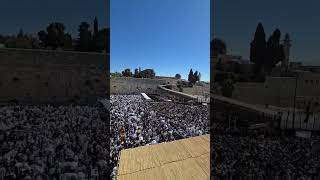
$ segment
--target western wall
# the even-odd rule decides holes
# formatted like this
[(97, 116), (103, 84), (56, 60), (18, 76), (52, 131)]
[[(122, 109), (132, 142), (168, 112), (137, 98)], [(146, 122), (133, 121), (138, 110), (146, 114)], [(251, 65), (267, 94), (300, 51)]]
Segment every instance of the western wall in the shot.
[(110, 77), (110, 85), (111, 83), (110, 90), (110, 94), (135, 94), (143, 92), (147, 94), (157, 94), (158, 90), (157, 87), (160, 85), (170, 84), (170, 82), (165, 79), (153, 79), (141, 78), (121, 77)]
[(268, 77), (264, 83), (236, 83), (232, 97), (235, 99), (248, 103), (252, 104), (271, 105), (282, 107), (293, 107), (295, 96), (295, 90), (296, 92), (296, 107), (300, 108), (304, 108), (310, 101), (310, 100), (315, 101), (320, 103), (320, 76), (318, 73), (306, 72), (299, 72), (297, 79), (294, 77)]
[(110, 58), (109, 54), (95, 53), (90, 53), (63, 51), (41, 50), (17, 49), (6, 49), (0, 49), (0, 104), (14, 103), (25, 104), (61, 104), (73, 102), (82, 104), (95, 103), (98, 98), (104, 98), (109, 97), (109, 66)]

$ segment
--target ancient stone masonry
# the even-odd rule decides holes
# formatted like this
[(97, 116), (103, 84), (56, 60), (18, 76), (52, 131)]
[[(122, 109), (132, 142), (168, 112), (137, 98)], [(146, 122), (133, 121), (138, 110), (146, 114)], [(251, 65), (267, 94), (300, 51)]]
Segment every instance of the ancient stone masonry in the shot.
[(78, 103), (82, 104), (93, 103), (100, 97), (109, 97), (109, 55), (98, 53), (87, 53), (63, 51), (35, 50), (15, 49), (0, 49), (0, 104), (12, 103), (33, 104), (51, 103), (50, 104)]
[(167, 81), (160, 79), (148, 79), (140, 78), (120, 77), (111, 77), (110, 80), (111, 87), (110, 88), (110, 93), (113, 94), (139, 94), (143, 92), (147, 94), (157, 94), (158, 90), (157, 88), (159, 84), (160, 85), (167, 84)]

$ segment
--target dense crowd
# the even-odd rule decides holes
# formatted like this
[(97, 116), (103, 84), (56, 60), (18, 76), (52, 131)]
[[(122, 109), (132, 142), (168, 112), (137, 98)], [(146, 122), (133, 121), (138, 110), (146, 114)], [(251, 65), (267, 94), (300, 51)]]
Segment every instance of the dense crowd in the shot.
[[(239, 121), (236, 128), (233, 127), (233, 119), (229, 122), (226, 118), (227, 114), (219, 113), (213, 113), (211, 117), (212, 121), (211, 148), (211, 176), (214, 180), (219, 179), (284, 179), (288, 180), (299, 179), (320, 179), (320, 137), (318, 132), (312, 132), (311, 138), (295, 137), (293, 131), (276, 129), (272, 132), (269, 128), (267, 131), (252, 130), (248, 129), (246, 123), (242, 124)], [(279, 121), (279, 112), (272, 121)]]
[(210, 129), (208, 118), (209, 118), (209, 109), (206, 105), (185, 104), (170, 102), (144, 101), (140, 95), (115, 95), (110, 97), (111, 135), (111, 148), (110, 152), (111, 160), (111, 167), (114, 167), (113, 172), (113, 176), (116, 175), (118, 159), (119, 159), (119, 152), (123, 149), (171, 141), (205, 134), (209, 133)]
[(212, 150), (211, 169), (212, 179), (283, 179), (320, 179), (320, 153), (317, 149), (319, 150), (320, 146), (319, 142), (320, 138), (317, 136), (307, 139), (298, 137), (286, 136), (273, 137), (255, 136), (243, 136), (221, 135), (212, 135)]
[(107, 133), (109, 128), (108, 113), (100, 104), (89, 106), (51, 106), (47, 105), (29, 106), (10, 106), (0, 107), (0, 180), (21, 179), (51, 180), (78, 179), (106, 179), (109, 175), (108, 163), (109, 159), (109, 134)]

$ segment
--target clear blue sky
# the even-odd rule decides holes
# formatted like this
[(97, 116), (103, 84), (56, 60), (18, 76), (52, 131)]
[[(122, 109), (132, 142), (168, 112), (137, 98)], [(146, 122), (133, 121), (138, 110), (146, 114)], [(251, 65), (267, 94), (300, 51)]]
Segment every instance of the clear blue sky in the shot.
[(200, 71), (202, 76), (202, 80), (209, 80), (210, 76), (210, 56), (209, 52), (210, 40), (210, 0), (112, 0), (110, 5), (111, 43), (110, 55), (111, 59), (111, 72), (120, 72), (126, 68), (130, 68), (133, 72), (136, 67), (147, 68), (154, 68), (156, 75), (169, 76), (173, 76), (177, 73), (181, 74), (183, 78), (187, 78), (190, 68)]
[(291, 60), (296, 61), (302, 61), (307, 64), (320, 64), (320, 13), (319, 9), (320, 5), (320, 1), (316, 0), (309, 0), (305, 1), (291, 0), (282, 1), (274, 0), (255, 1), (251, 0), (211, 0), (212, 9), (211, 14), (211, 35), (225, 40), (230, 54), (241, 55), (245, 57), (249, 57), (250, 47), (250, 43), (253, 37), (258, 22), (262, 22), (268, 39), (275, 28), (280, 28), (283, 37), (288, 31), (293, 42), (291, 50)]
[(110, 22), (108, 15), (109, 11), (108, 5), (109, 0), (96, 0), (92, 1), (86, 0), (56, 0), (52, 1), (44, 0), (34, 0), (30, 1), (20, 0), (1, 0), (0, 22), (1, 22), (0, 34), (17, 34), (21, 27), (25, 33), (36, 33), (40, 30), (45, 29), (49, 23), (57, 21), (65, 23), (66, 28), (66, 32), (71, 33), (74, 38), (78, 35), (77, 29), (81, 21), (87, 21), (92, 27), (94, 17), (97, 16), (99, 23), (100, 28), (108, 27)]

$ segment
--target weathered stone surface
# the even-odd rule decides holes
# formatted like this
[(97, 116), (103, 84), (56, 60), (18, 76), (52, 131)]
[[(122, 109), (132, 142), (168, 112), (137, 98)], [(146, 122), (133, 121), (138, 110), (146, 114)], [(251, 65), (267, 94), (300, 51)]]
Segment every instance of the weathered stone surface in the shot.
[(99, 97), (109, 97), (109, 64), (110, 60), (108, 54), (94, 53), (87, 53), (63, 51), (34, 50), (16, 49), (0, 49), (0, 104), (7, 104), (10, 102), (17, 102), (21, 104), (61, 104), (73, 102), (82, 104), (95, 103)]

